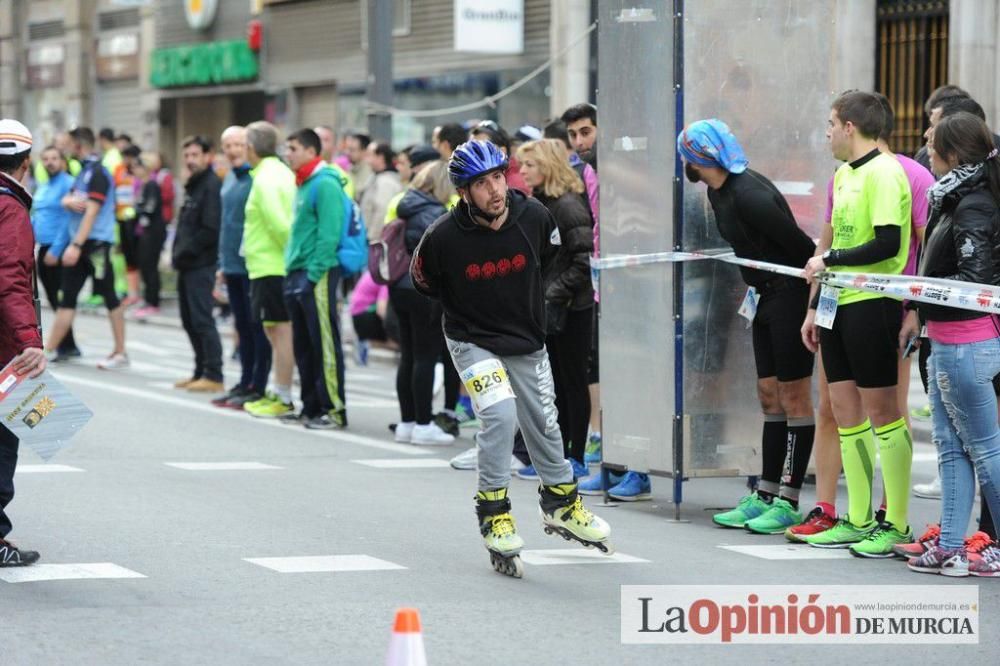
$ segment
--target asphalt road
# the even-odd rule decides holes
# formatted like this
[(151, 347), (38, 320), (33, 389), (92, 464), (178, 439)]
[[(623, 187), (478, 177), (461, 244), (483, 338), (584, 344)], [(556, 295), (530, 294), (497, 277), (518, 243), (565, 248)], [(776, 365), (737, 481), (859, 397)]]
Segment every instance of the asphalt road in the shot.
[[(974, 660), (986, 664), (1000, 661), (1000, 580), (946, 578), (911, 574), (900, 561), (857, 560), (840, 551), (834, 559), (785, 560), (782, 537), (763, 537), (713, 527), (709, 510), (733, 504), (743, 492), (741, 479), (694, 480), (685, 485), (684, 522), (672, 522), (671, 482), (654, 478), (654, 501), (594, 510), (610, 521), (619, 558), (609, 560), (541, 532), (533, 483), (512, 481), (514, 513), (527, 544), (525, 579), (515, 580), (495, 574), (480, 540), (473, 510), (475, 473), (453, 471), (445, 461), (471, 444), (470, 431), (453, 447), (422, 449), (394, 444), (385, 425), (396, 418), (392, 364), (380, 360), (363, 369), (350, 364), (347, 378), (351, 427), (347, 432), (315, 433), (211, 407), (205, 398), (172, 389), (171, 382), (188, 374), (191, 355), (179, 328), (130, 324), (131, 370), (99, 372), (93, 364), (106, 351), (107, 325), (101, 317), (81, 317), (76, 330), (86, 358), (56, 368), (56, 375), (85, 400), (96, 416), (74, 442), (46, 467), (30, 450), (22, 450), (13, 515), (15, 542), (41, 551), (43, 567), (0, 574), (0, 664), (379, 664), (385, 659), (395, 608), (412, 605), (421, 611), (429, 664), (557, 664), (763, 663), (804, 664)], [(622, 645), (620, 637), (621, 584), (978, 585), (981, 611), (979, 646), (852, 645), (734, 646)], [(935, 466), (926, 429), (918, 432), (914, 480), (931, 478)], [(937, 520), (937, 502), (913, 499), (910, 518), (916, 527)], [(777, 546), (752, 556), (726, 546)], [(56, 579), (15, 582), (20, 575)]]

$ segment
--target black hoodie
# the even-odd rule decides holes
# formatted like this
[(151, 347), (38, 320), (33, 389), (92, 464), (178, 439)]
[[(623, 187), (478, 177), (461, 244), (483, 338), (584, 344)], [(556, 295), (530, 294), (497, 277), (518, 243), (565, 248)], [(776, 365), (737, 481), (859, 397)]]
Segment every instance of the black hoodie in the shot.
[(545, 319), (542, 273), (558, 252), (560, 238), (556, 223), (545, 206), (517, 191), (509, 190), (510, 215), (501, 228), (495, 231), (477, 224), (470, 216), (467, 205), (463, 203), (437, 220), (424, 235), (411, 261), (411, 276), (418, 291), (441, 301), (444, 309), (444, 327), (447, 337), (456, 341), (469, 342), (500, 356), (530, 354), (544, 347)]

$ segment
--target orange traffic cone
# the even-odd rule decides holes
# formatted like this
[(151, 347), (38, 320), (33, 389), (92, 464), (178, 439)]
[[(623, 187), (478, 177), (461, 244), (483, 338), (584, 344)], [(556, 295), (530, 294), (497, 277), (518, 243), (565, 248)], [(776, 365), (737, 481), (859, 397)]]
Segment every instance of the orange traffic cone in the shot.
[(423, 641), (420, 618), (418, 610), (413, 608), (402, 608), (397, 610), (393, 632), (386, 661), (386, 666), (428, 666)]

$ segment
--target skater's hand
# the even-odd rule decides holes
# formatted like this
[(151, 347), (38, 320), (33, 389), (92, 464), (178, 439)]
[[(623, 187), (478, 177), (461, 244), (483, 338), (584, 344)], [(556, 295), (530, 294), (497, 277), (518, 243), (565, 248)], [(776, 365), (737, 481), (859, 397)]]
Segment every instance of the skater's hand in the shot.
[(819, 333), (817, 325), (814, 322), (817, 310), (809, 309), (801, 329), (801, 336), (804, 346), (813, 353), (817, 353), (819, 346)]
[(45, 256), (43, 261), (46, 266), (50, 266), (54, 267), (59, 265), (59, 257), (51, 253), (47, 252)]
[(80, 248), (74, 245), (69, 245), (64, 251), (62, 257), (62, 264), (65, 266), (71, 267), (76, 265), (80, 256)]
[(43, 350), (39, 348), (27, 348), (14, 359), (14, 370), (20, 375), (25, 375), (29, 378), (35, 378), (42, 374), (45, 370), (47, 365), (47, 361)]
[(903, 321), (898, 338), (899, 347), (901, 352), (905, 351), (911, 339), (917, 338), (912, 347), (919, 348), (920, 344), (919, 336), (921, 327), (917, 311), (909, 311)]

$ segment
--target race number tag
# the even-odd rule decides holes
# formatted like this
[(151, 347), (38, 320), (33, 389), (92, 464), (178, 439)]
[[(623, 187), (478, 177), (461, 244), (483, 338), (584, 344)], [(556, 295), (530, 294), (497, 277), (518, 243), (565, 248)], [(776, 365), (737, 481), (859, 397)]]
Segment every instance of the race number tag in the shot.
[(498, 359), (486, 359), (471, 366), (461, 373), (460, 377), (468, 392), (473, 402), (476, 413), (504, 400), (516, 398), (505, 369)]
[(754, 287), (748, 287), (747, 291), (738, 312), (739, 315), (747, 320), (747, 329), (751, 326), (755, 318), (760, 298), (760, 295)]
[(838, 306), (839, 289), (835, 287), (831, 287), (827, 285), (822, 285), (820, 293), (820, 296), (814, 323), (818, 326), (828, 329), (832, 329)]

